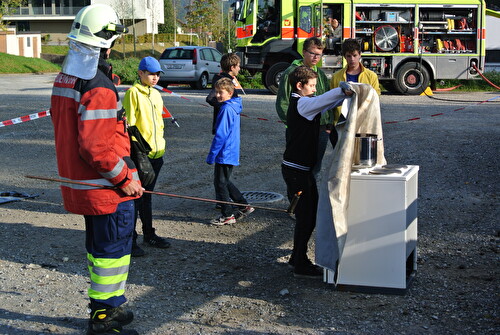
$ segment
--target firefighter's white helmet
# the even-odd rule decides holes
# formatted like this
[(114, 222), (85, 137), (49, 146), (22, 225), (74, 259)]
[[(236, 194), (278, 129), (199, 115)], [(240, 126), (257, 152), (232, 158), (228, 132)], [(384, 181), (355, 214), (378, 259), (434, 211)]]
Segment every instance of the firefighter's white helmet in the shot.
[(104, 4), (94, 4), (82, 8), (78, 13), (74, 19), (70, 33), (68, 35), (69, 38), (78, 42), (101, 48), (111, 48), (113, 41), (123, 33), (127, 33), (129, 30), (120, 23), (118, 16), (113, 8)]

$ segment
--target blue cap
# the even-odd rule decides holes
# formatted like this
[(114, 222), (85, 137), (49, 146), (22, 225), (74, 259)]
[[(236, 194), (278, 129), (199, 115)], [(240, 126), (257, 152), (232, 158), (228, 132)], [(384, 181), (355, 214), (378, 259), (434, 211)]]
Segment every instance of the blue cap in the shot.
[(140, 62), (138, 69), (144, 71), (144, 70), (148, 71), (152, 73), (163, 72), (159, 63), (158, 60), (150, 56), (148, 56), (143, 58)]

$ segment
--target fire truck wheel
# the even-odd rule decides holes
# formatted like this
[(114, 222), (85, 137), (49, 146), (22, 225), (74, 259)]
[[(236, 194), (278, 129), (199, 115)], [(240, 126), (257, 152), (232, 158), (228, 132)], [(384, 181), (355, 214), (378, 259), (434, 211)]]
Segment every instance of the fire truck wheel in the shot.
[(290, 63), (284, 62), (278, 62), (270, 67), (268, 71), (266, 73), (265, 78), (263, 78), (264, 86), (267, 87), (270, 92), (277, 95), (279, 83), (282, 74), (290, 65)]
[(394, 85), (396, 91), (402, 94), (413, 95), (418, 95), (422, 93), (428, 87), (430, 82), (430, 78), (429, 73), (425, 67), (416, 62), (408, 62), (400, 67), (396, 75), (396, 79)]

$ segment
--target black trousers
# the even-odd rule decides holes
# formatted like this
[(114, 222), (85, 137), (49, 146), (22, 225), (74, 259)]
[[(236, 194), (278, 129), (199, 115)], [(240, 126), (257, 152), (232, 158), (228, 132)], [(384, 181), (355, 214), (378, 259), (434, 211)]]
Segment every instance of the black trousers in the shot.
[(306, 265), (308, 260), (307, 255), (308, 243), (316, 224), (316, 213), (318, 202), (318, 192), (315, 178), (311, 171), (303, 171), (295, 169), (282, 165), (282, 174), (287, 187), (287, 195), (290, 202), (295, 194), (302, 190), (302, 193), (295, 209), (295, 215), (296, 221), (294, 233), (294, 244), (291, 258), (294, 263), (296, 268)]
[[(136, 211), (134, 227), (136, 226), (138, 216), (141, 219), (143, 235), (145, 236), (152, 235), (154, 232), (152, 214), (152, 194), (148, 193), (143, 193), (142, 197), (135, 200), (135, 205)], [(163, 157), (153, 159), (149, 159), (152, 165), (155, 175), (153, 182), (144, 188), (148, 191), (153, 191), (158, 178), (159, 173), (164, 163)], [(135, 228), (134, 231), (134, 240), (138, 239), (137, 238), (137, 233)]]
[[(234, 201), (232, 202), (247, 204), (247, 201), (237, 187), (231, 182), (230, 178), (232, 174), (233, 169), (233, 165), (219, 164), (215, 163), (214, 172), (214, 184), (216, 195), (216, 200), (227, 201)], [(233, 210), (231, 205), (227, 204), (221, 204), (221, 211), (223, 216), (228, 217), (233, 214)]]

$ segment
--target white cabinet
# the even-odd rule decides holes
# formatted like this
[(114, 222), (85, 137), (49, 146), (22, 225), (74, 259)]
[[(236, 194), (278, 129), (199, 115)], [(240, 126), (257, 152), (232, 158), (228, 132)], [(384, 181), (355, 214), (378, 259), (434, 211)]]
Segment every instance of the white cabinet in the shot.
[[(348, 212), (348, 229), (346, 242), (342, 257), (339, 263), (337, 289), (367, 292), (404, 293), (408, 287), (416, 271), (417, 247), (417, 218), (418, 166), (408, 166), (401, 174), (379, 175), (369, 174), (369, 169), (353, 172), (351, 176), (350, 197)], [(333, 272), (326, 270), (324, 279), (328, 283), (334, 283)]]

